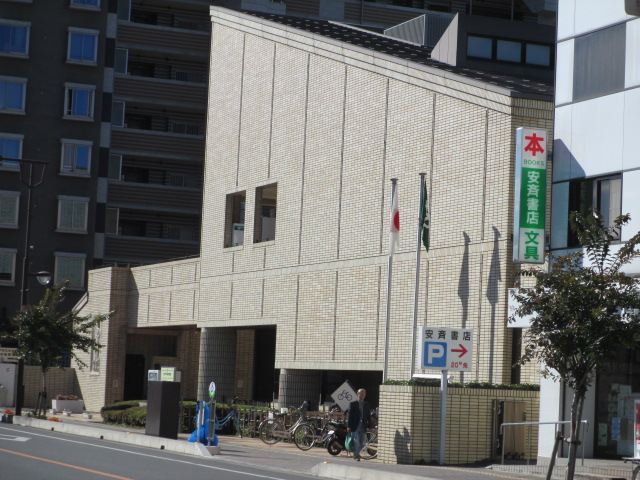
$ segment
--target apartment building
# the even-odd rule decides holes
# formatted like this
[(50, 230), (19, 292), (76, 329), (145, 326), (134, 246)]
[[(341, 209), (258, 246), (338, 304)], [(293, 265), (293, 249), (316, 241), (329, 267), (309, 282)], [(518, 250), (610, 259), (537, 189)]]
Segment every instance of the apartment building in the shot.
[[(105, 264), (139, 265), (198, 254), (199, 242), (207, 75), (210, 33), (207, 0), (138, 1), (134, 0), (71, 0), (48, 2), (25, 0), (1, 0), (0, 5), (0, 59), (0, 151), (4, 158), (26, 160), (22, 162), (4, 161), (0, 167), (0, 194), (2, 217), (0, 221), (0, 324), (4, 324), (19, 308), (25, 270), (30, 292), (25, 301), (38, 302), (44, 289), (28, 274), (46, 270), (53, 274), (54, 286), (70, 280), (65, 308), (72, 308), (86, 291), (86, 270)], [(29, 265), (24, 267), (27, 215), (30, 214)], [(34, 174), (29, 207), (27, 182), (30, 164)], [(28, 159), (46, 163), (28, 163)]]

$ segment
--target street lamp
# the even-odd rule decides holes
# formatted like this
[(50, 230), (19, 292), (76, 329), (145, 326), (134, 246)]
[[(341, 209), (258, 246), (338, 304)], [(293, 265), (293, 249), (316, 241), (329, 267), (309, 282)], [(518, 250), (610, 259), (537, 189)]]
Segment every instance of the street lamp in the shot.
[[(51, 273), (42, 271), (35, 273), (29, 272), (30, 240), (31, 203), (32, 189), (43, 183), (45, 170), (48, 162), (38, 160), (18, 159), (4, 157), (0, 155), (0, 163), (4, 161), (17, 162), (20, 166), (20, 182), (27, 187), (27, 196), (24, 251), (22, 266), (22, 285), (20, 295), (20, 302), (21, 310), (24, 310), (28, 304), (29, 284), (28, 280), (30, 276), (36, 276), (40, 285), (48, 285), (51, 280)], [(21, 415), (24, 398), (24, 387), (23, 383), (24, 371), (24, 360), (21, 355), (18, 360), (17, 383), (17, 388), (15, 396), (15, 405), (16, 415)], [(33, 168), (38, 166), (42, 167), (38, 179)], [(23, 166), (27, 166), (26, 170)]]

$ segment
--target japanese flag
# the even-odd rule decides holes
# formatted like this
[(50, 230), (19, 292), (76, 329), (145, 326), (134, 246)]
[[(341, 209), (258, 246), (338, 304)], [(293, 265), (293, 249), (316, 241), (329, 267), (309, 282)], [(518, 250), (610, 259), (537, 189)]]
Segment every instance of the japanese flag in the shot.
[(397, 202), (397, 188), (395, 184), (392, 193), (392, 197), (390, 213), (390, 226), (389, 249), (389, 255), (392, 256), (395, 252), (396, 247), (399, 239), (400, 221), (400, 217)]

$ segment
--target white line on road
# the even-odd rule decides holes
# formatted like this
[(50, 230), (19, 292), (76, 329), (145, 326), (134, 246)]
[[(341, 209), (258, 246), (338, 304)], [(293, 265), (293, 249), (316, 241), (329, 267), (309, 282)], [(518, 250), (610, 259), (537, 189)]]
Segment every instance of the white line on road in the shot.
[(27, 437), (23, 437), (11, 435), (0, 434), (0, 440), (14, 441), (19, 442), (25, 442), (29, 440), (29, 438)]
[[(70, 439), (53, 437), (54, 436), (30, 432), (30, 435), (48, 438), (53, 438), (57, 440), (72, 443), (76, 443), (88, 446), (121, 452), (133, 455), (141, 456), (178, 463), (182, 463), (197, 466), (204, 468), (223, 471), (232, 473), (236, 473), (271, 480), (286, 480), (279, 477), (274, 477), (266, 475), (256, 474), (242, 471), (202, 464), (184, 460), (175, 459), (171, 459), (155, 455), (147, 454), (139, 452), (132, 452), (128, 450), (102, 445), (92, 444), (85, 441), (79, 441)], [(8, 428), (0, 427), (6, 430), (21, 432), (21, 431)]]

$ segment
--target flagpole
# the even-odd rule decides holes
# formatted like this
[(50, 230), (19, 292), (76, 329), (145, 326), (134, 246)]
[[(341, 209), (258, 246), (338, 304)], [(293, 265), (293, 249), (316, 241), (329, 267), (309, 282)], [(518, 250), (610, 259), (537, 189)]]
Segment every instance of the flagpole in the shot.
[[(393, 247), (390, 243), (390, 247), (388, 258), (388, 267), (387, 290), (386, 308), (384, 353), (383, 368), (383, 375), (382, 382), (386, 381), (388, 378), (388, 363), (389, 337), (390, 323), (391, 301), (392, 270), (393, 266)], [(393, 201), (396, 197), (397, 183), (397, 178), (391, 178), (392, 186), (392, 209), (393, 207)], [(390, 235), (389, 242), (393, 241)]]
[(415, 372), (416, 354), (417, 330), (418, 304), (419, 302), (419, 287), (420, 271), (421, 249), (421, 240), (423, 229), (423, 224), (424, 220), (422, 210), (422, 206), (425, 200), (424, 197), (423, 184), (426, 173), (422, 172), (420, 174), (420, 198), (418, 207), (419, 211), (418, 218), (417, 240), (416, 248), (414, 298), (413, 321), (410, 374), (409, 379), (412, 379)]

